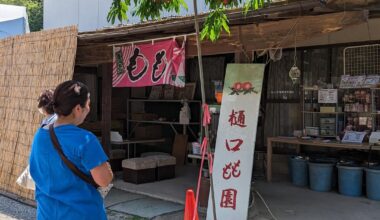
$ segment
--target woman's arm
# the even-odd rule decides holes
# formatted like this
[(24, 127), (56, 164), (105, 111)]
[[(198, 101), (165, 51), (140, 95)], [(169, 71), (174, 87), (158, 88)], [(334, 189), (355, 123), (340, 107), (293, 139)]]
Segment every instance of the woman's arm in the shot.
[(107, 184), (110, 184), (113, 178), (113, 173), (110, 166), (108, 162), (106, 162), (94, 168), (90, 171), (92, 176), (94, 180), (99, 186), (104, 187), (109, 185)]

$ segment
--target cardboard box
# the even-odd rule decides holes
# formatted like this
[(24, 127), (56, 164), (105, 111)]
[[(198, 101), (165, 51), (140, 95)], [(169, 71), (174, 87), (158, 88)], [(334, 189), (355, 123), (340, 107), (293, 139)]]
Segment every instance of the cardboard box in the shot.
[(140, 126), (136, 127), (135, 132), (135, 138), (140, 139), (157, 139), (162, 138), (162, 126), (160, 125), (150, 125), (146, 126)]
[(335, 107), (331, 107), (321, 106), (320, 108), (320, 112), (323, 113), (334, 113), (335, 111)]

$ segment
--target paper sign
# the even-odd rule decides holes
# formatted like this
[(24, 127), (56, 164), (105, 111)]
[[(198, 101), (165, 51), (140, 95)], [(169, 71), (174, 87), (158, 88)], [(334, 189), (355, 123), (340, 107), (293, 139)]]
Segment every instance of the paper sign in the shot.
[(366, 132), (360, 132), (349, 131), (345, 132), (345, 134), (343, 138), (342, 143), (362, 143), (364, 138), (366, 134)]
[[(251, 180), (255, 142), (263, 78), (265, 65), (261, 64), (228, 64), (226, 74), (224, 85), (222, 103), (219, 120), (219, 125), (217, 135), (216, 146), (213, 170), (213, 177), (216, 208), (216, 219), (247, 219), (251, 184)], [(213, 220), (212, 200), (210, 195), (207, 216), (207, 220)]]
[(337, 103), (338, 95), (337, 89), (322, 89), (318, 90), (318, 103)]

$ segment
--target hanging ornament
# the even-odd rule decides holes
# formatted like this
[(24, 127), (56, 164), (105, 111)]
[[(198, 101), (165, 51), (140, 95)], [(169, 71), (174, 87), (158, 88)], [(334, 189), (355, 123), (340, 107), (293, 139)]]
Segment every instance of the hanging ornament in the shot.
[(291, 79), (293, 83), (294, 84), (295, 84), (299, 83), (301, 74), (301, 72), (297, 66), (296, 65), (295, 63), (291, 68), (289, 72), (289, 76)]
[(289, 76), (291, 79), (294, 85), (300, 82), (301, 72), (297, 66), (297, 54), (296, 41), (297, 31), (295, 32), (295, 36), (294, 53), (294, 63), (289, 72)]

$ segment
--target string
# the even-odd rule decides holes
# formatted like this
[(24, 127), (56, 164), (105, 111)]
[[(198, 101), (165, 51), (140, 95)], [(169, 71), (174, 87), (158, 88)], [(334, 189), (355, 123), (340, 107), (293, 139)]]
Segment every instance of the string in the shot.
[[(196, 213), (198, 206), (199, 196), (200, 186), (202, 174), (203, 167), (206, 153), (208, 140), (205, 136), (202, 142), (201, 149), (202, 154), (200, 167), (198, 177), (198, 181), (197, 185), (196, 196), (195, 207), (193, 215), (193, 220), (197, 219), (196, 218)], [(209, 164), (209, 170), (210, 168), (211, 164), (210, 166)], [(210, 165), (210, 160), (209, 163)]]

